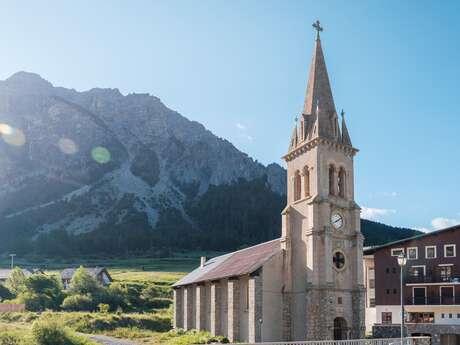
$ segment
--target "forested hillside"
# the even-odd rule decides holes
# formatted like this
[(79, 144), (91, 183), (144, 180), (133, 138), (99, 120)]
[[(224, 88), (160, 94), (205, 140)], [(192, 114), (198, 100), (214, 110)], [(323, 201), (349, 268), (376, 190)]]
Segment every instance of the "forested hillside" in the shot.
[[(156, 255), (164, 256), (178, 250), (192, 250), (229, 251), (256, 244), (279, 237), (281, 229), (281, 211), (285, 205), (285, 197), (273, 192), (264, 178), (249, 181), (241, 179), (232, 184), (210, 187), (202, 197), (196, 200), (189, 199), (185, 207), (192, 218), (192, 223), (184, 222), (175, 209), (164, 209), (161, 214), (157, 230), (149, 231), (146, 218), (133, 212), (130, 228), (107, 226), (93, 232), (77, 235), (68, 234), (64, 230), (40, 235), (36, 241), (30, 241), (27, 250), (42, 255), (51, 256), (55, 255), (66, 256), (87, 255), (97, 253), (104, 253), (112, 255), (120, 255), (139, 254), (149, 252)], [(362, 231), (365, 237), (365, 246), (380, 244), (412, 236), (420, 232), (414, 230), (394, 227), (367, 220), (361, 220)]]

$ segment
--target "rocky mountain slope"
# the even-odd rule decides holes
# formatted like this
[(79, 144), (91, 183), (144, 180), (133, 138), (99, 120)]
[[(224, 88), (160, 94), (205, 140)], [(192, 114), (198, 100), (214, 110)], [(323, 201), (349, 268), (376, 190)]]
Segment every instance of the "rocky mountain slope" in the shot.
[(191, 121), (167, 107), (156, 97), (146, 94), (131, 94), (124, 96), (116, 89), (94, 89), (84, 92), (56, 87), (36, 74), (18, 72), (0, 84), (0, 252), (33, 253), (51, 255), (74, 255), (100, 253), (120, 254), (169, 248), (231, 250), (243, 245), (253, 244), (279, 236), (280, 226), (280, 212), (285, 204), (286, 177), (284, 169), (276, 164), (263, 166), (235, 148), (230, 142), (217, 137), (197, 122)]
[(285, 191), (285, 171), (275, 163), (266, 168), (238, 150), (229, 142), (214, 135), (200, 124), (189, 120), (168, 108), (156, 97), (146, 94), (131, 94), (124, 96), (116, 89), (94, 89), (84, 92), (56, 87), (36, 74), (20, 72), (0, 83), (0, 130), (3, 139), (0, 143), (0, 231), (8, 237), (13, 232), (23, 232), (23, 238), (62, 229), (72, 234), (80, 234), (98, 230), (102, 225), (118, 227), (131, 224), (133, 212), (147, 221), (144, 225), (152, 230), (156, 228), (162, 211), (173, 209), (189, 224), (195, 224), (184, 209), (184, 203), (200, 197), (213, 185), (229, 184), (240, 179), (252, 180), (266, 176), (269, 189), (281, 194)]

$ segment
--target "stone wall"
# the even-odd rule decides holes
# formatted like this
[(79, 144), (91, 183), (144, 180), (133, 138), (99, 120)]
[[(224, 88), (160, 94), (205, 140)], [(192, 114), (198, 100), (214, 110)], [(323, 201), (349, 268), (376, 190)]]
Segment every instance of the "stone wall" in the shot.
[(220, 298), (221, 292), (220, 282), (211, 282), (210, 305), (210, 333), (214, 335), (220, 335), (221, 333), (220, 327), (221, 323), (220, 317), (221, 311), (221, 307), (220, 303), (221, 297)]
[[(400, 337), (401, 331), (400, 325), (396, 324), (389, 324), (387, 325), (374, 325), (372, 329), (373, 338), (396, 338)], [(406, 333), (407, 335), (407, 330)]]
[(227, 296), (228, 300), (228, 323), (227, 321), (228, 329), (228, 339), (232, 342), (239, 340), (239, 329), (240, 325), (239, 320), (240, 288), (239, 279), (230, 279), (228, 282), (228, 292)]
[(174, 307), (173, 326), (175, 328), (183, 328), (183, 292), (181, 288), (177, 288), (173, 290), (174, 296)]
[(248, 337), (249, 342), (260, 342), (261, 338), (262, 316), (263, 316), (262, 311), (263, 296), (262, 285), (262, 278), (260, 275), (256, 275), (250, 277), (248, 284), (249, 300), (249, 311), (248, 309), (249, 327)]
[(441, 341), (441, 335), (446, 334), (453, 334), (460, 335), (460, 325), (451, 325), (429, 324), (407, 324), (407, 331), (409, 336), (413, 334), (422, 334), (431, 335), (431, 345), (440, 345)]
[[(405, 331), (405, 335), (407, 336), (424, 335), (431, 336), (431, 345), (440, 345), (441, 341), (441, 335), (451, 334), (460, 335), (460, 325), (451, 325), (429, 324), (406, 324)], [(373, 338), (400, 338), (400, 325), (396, 324), (391, 324), (389, 325), (373, 325)], [(417, 342), (417, 345), (421, 342), (420, 344), (425, 345), (428, 340), (420, 338)]]
[(206, 328), (206, 288), (204, 284), (201, 284), (196, 286), (195, 291), (196, 295), (195, 300), (195, 328), (199, 330), (205, 330)]
[(352, 320), (352, 324), (351, 335), (352, 339), (359, 339), (364, 338), (365, 332), (365, 290), (364, 288), (352, 293), (352, 313), (353, 311)]

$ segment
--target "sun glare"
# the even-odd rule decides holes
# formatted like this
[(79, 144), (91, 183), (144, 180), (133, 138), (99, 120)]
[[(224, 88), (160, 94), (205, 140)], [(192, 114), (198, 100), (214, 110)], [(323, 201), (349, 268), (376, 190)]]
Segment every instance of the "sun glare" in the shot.
[(75, 154), (78, 150), (78, 148), (75, 142), (72, 140), (68, 138), (62, 138), (58, 140), (58, 145), (61, 151), (65, 154), (72, 155), (70, 154)]
[(1, 134), (4, 141), (8, 144), (14, 146), (20, 146), (24, 145), (26, 141), (26, 137), (24, 133), (21, 129), (15, 128), (12, 127), (6, 124), (0, 124), (0, 134)]
[(98, 163), (100, 164), (104, 164), (109, 162), (111, 158), (111, 154), (110, 154), (109, 150), (104, 147), (94, 147), (96, 148), (92, 149), (91, 154), (92, 158)]

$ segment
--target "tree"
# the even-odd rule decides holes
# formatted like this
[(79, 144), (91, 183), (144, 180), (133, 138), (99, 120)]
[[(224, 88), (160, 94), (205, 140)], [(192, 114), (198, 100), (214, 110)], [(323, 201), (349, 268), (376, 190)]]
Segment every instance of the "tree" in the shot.
[(27, 309), (32, 311), (27, 306), (28, 302), (34, 310), (57, 309), (60, 305), (63, 299), (63, 289), (60, 280), (54, 275), (50, 276), (42, 274), (35, 274), (25, 280), (25, 291), (18, 295), (19, 300), (23, 299)]
[(16, 300), (17, 302), (25, 305), (26, 310), (31, 311), (42, 311), (48, 309), (53, 309), (55, 303), (52, 298), (44, 294), (37, 294), (33, 292), (29, 291), (24, 291), (19, 294)]
[(70, 294), (79, 294), (84, 295), (88, 294), (92, 295), (98, 293), (101, 288), (100, 284), (98, 283), (96, 279), (91, 276), (83, 266), (80, 267), (74, 274), (71, 281), (69, 290)]
[(11, 293), (12, 293), (16, 296), (20, 294), (21, 292), (25, 291), (25, 282), (27, 278), (26, 277), (23, 271), (23, 270), (18, 267), (17, 267), (15, 268), (14, 268), (9, 277), (6, 281), (5, 285)]

